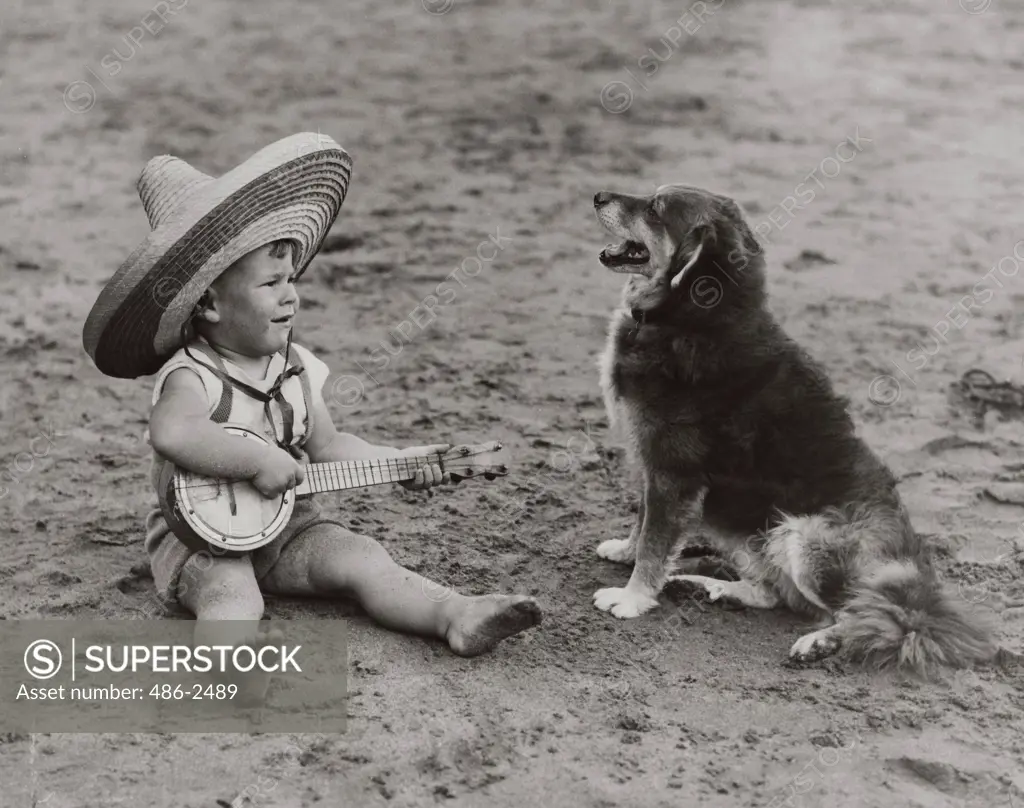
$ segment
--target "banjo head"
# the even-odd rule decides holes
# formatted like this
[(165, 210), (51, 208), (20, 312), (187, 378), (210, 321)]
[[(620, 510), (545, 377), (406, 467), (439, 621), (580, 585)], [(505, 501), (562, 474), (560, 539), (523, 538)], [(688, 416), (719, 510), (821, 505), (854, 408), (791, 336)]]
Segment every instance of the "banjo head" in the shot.
[[(171, 476), (161, 488), (166, 494), (166, 502), (160, 502), (172, 530), (187, 546), (198, 551), (214, 549), (214, 554), (229, 556), (252, 551), (273, 541), (288, 523), (295, 504), (295, 489), (273, 498), (264, 497), (248, 480), (229, 481), (206, 477), (189, 472), (167, 463)], [(244, 427), (223, 425), (231, 434), (266, 443), (262, 436)]]

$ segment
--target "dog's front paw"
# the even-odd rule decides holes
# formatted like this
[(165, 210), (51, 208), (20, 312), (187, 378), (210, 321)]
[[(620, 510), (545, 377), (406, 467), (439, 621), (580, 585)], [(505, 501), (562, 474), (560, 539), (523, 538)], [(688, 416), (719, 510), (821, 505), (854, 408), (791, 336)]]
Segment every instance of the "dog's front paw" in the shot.
[(812, 662), (835, 654), (841, 646), (841, 638), (833, 626), (809, 633), (799, 638), (791, 648), (789, 656), (795, 662)]
[(633, 564), (635, 560), (636, 546), (627, 539), (610, 539), (603, 542), (597, 547), (596, 551), (599, 556), (613, 562), (625, 564)]
[(612, 588), (599, 589), (593, 596), (594, 604), (598, 609), (609, 612), (616, 617), (626, 619), (638, 617), (653, 608), (657, 605), (657, 599), (640, 591), (627, 588)]

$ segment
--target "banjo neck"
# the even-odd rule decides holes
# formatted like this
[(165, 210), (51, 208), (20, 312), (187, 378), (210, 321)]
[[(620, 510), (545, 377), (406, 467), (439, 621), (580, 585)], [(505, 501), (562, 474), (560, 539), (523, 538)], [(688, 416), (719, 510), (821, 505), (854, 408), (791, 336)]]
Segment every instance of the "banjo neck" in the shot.
[[(498, 441), (483, 444), (450, 446), (443, 452), (435, 451), (417, 455), (306, 464), (304, 481), (293, 489), (267, 498), (247, 480), (231, 481), (207, 477), (180, 468), (171, 462), (165, 462), (160, 472), (158, 491), (161, 511), (173, 533), (191, 549), (201, 552), (212, 546), (231, 556), (244, 554), (271, 542), (287, 526), (298, 497), (415, 479), (421, 466), (437, 463), (454, 482), (481, 476), (488, 481), (508, 474), (508, 469), (499, 456), (502, 446)], [(239, 438), (269, 444), (266, 437), (247, 427), (236, 424), (223, 424), (225, 430)]]
[(418, 468), (430, 461), (437, 462), (440, 456), (434, 455), (380, 458), (370, 460), (323, 462), (310, 463), (305, 466), (305, 480), (294, 488), (295, 496), (301, 496), (411, 480), (415, 477)]
[[(158, 484), (161, 510), (170, 529), (187, 547), (201, 553), (213, 546), (230, 556), (243, 555), (273, 541), (287, 525), (299, 497), (414, 479), (422, 466), (435, 462), (455, 482), (471, 477), (482, 477), (489, 480), (508, 475), (508, 467), (500, 461), (501, 442), (449, 446), (445, 452), (430, 452), (422, 455), (306, 464), (303, 481), (291, 490), (274, 497), (264, 497), (249, 480), (223, 480), (187, 471), (169, 462), (163, 463)], [(241, 424), (223, 424), (224, 430), (243, 439), (269, 443), (266, 437)]]

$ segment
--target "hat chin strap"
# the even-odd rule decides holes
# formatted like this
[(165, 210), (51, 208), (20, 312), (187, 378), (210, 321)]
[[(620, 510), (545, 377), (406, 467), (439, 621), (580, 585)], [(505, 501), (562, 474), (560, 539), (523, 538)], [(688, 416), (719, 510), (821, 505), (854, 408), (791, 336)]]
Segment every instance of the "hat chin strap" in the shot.
[[(213, 366), (194, 355), (188, 350), (187, 335), (188, 321), (182, 324), (181, 333), (184, 350), (187, 356), (213, 373), (224, 384), (228, 384), (264, 404), (264, 412), (278, 446), (296, 456), (292, 443), (293, 435), (292, 431), (293, 409), (281, 392), (284, 383), (290, 378), (305, 373), (305, 367), (301, 364), (296, 367), (289, 367), (290, 350), (293, 336), (293, 326), (289, 329), (282, 371), (266, 393), (232, 377), (225, 369)], [(284, 437), (278, 438), (270, 406), (270, 401), (276, 401), (281, 411), (284, 430)]]

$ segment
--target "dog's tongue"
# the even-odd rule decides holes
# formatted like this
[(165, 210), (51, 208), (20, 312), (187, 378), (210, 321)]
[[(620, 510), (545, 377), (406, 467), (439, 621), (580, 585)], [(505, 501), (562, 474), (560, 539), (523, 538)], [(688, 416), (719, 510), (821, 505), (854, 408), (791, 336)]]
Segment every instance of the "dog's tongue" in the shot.
[(617, 245), (608, 245), (605, 250), (607, 255), (613, 257), (618, 257), (624, 255), (628, 250), (631, 242), (627, 240)]

